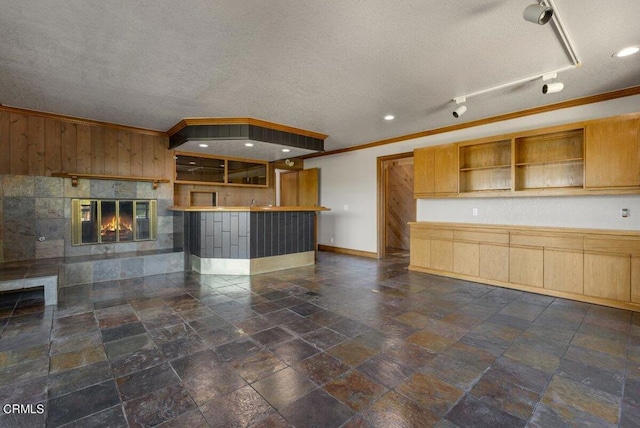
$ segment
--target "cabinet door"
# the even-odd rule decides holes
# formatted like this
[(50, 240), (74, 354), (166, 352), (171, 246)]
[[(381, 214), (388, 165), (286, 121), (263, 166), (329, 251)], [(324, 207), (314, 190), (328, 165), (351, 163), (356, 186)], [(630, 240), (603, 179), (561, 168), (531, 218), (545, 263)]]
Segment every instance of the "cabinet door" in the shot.
[(583, 276), (584, 270), (583, 261), (584, 257), (582, 252), (577, 252), (553, 250), (544, 249), (544, 288), (557, 291), (579, 294), (583, 294), (584, 283)]
[(448, 144), (446, 145), (438, 146), (434, 147), (434, 187), (435, 193), (445, 194), (446, 193), (458, 193), (458, 148), (457, 144)]
[(453, 241), (447, 241), (435, 239), (431, 241), (431, 253), (430, 264), (432, 269), (448, 272), (453, 272)]
[(586, 125), (585, 166), (586, 188), (635, 187), (640, 187), (640, 119), (629, 119), (625, 120), (610, 120)]
[(510, 247), (510, 282), (514, 283), (538, 287), (543, 287), (543, 248), (530, 248)]
[(479, 275), (480, 266), (479, 243), (454, 242), (453, 250), (454, 250), (453, 272), (476, 277)]
[(479, 249), (479, 257), (480, 261), (479, 276), (482, 278), (507, 282), (509, 281), (509, 247), (496, 245), (480, 244)]
[(431, 254), (430, 250), (431, 242), (429, 239), (418, 238), (413, 236), (410, 239), (410, 264), (417, 267), (428, 268), (430, 267), (430, 260)]
[(629, 302), (631, 297), (631, 255), (594, 254), (590, 253), (585, 253), (584, 258), (584, 294), (590, 296), (606, 298)]
[(631, 302), (636, 303), (640, 303), (640, 257), (636, 256), (632, 256), (631, 261)]
[(434, 148), (428, 147), (429, 148), (416, 149), (414, 152), (414, 196), (419, 197), (427, 195), (433, 195), (435, 190), (434, 183)]

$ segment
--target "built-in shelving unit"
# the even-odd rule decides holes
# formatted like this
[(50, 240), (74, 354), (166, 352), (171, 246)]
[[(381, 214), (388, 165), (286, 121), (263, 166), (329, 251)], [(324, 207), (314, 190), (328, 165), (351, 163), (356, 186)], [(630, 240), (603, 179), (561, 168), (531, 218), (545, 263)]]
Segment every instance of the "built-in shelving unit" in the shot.
[(459, 192), (491, 191), (511, 190), (512, 186), (511, 173), (511, 148), (512, 144), (511, 140), (503, 140), (495, 142), (481, 144), (463, 145), (459, 146), (459, 159), (460, 170)]
[(233, 158), (223, 156), (199, 154), (182, 152), (175, 152), (175, 184), (193, 184), (227, 186), (264, 187), (268, 187), (268, 161)]
[[(419, 148), (414, 151), (414, 198), (459, 197), (495, 197), (585, 195), (604, 194), (627, 194), (640, 193), (640, 112), (614, 117), (551, 127), (437, 146)], [(442, 154), (458, 153), (451, 158)], [(457, 192), (451, 189), (457, 186)]]
[(565, 131), (520, 138), (515, 138), (515, 176), (516, 190), (535, 190), (565, 188), (584, 188), (584, 133), (583, 129)]

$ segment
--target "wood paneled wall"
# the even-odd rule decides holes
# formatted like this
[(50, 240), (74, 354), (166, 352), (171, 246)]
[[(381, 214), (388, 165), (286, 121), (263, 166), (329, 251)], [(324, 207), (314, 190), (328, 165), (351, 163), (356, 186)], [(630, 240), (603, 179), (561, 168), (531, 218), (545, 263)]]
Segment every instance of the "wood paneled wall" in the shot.
[(415, 221), (416, 209), (416, 202), (413, 196), (413, 157), (409, 158), (389, 161), (386, 170), (386, 216), (386, 247), (390, 249), (395, 249), (410, 250), (409, 234), (410, 235), (408, 222)]
[(168, 148), (168, 138), (164, 133), (80, 120), (4, 107), (0, 107), (0, 174), (48, 176), (54, 173), (81, 173), (120, 176), (132, 176), (173, 178), (172, 169), (173, 165)]

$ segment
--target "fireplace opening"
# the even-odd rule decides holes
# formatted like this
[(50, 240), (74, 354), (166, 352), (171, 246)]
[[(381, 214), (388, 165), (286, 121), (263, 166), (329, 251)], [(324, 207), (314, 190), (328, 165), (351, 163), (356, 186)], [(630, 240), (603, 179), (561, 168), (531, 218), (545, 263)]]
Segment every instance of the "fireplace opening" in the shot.
[(153, 200), (79, 200), (73, 199), (72, 204), (72, 238), (74, 245), (105, 243), (129, 242), (156, 239), (157, 217), (157, 202)]

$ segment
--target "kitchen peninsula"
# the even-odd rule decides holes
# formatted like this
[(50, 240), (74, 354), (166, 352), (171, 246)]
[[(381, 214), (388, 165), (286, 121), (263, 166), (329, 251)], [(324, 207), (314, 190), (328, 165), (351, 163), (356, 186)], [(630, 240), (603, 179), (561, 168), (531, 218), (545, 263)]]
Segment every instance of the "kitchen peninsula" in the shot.
[(184, 212), (184, 249), (188, 254), (186, 267), (203, 274), (250, 275), (315, 264), (316, 227), (316, 213), (330, 209), (316, 206), (194, 206), (188, 207), (172, 206), (170, 210)]

